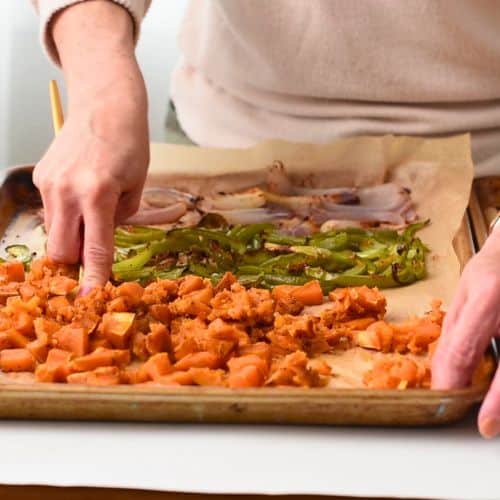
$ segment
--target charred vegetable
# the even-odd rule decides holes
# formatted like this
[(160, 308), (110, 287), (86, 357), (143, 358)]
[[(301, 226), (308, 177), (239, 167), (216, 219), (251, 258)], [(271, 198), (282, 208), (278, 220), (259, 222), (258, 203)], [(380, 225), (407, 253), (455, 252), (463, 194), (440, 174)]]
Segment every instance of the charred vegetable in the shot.
[(416, 235), (429, 221), (414, 224), (401, 231), (391, 230), (364, 230), (359, 228), (337, 229), (302, 237), (281, 234), (272, 224), (266, 222), (247, 225), (238, 225), (228, 228), (223, 219), (216, 217), (205, 217), (201, 227), (175, 229), (168, 231), (144, 227), (124, 227), (116, 229), (115, 238), (116, 247), (113, 274), (114, 281), (136, 281), (146, 282), (161, 278), (175, 278), (185, 273), (195, 274), (218, 281), (225, 271), (234, 272), (245, 285), (271, 288), (277, 285), (300, 285), (317, 278), (325, 293), (337, 287), (356, 286), (367, 286), (385, 288), (407, 285), (424, 278), (426, 273), (425, 259), (428, 249)]

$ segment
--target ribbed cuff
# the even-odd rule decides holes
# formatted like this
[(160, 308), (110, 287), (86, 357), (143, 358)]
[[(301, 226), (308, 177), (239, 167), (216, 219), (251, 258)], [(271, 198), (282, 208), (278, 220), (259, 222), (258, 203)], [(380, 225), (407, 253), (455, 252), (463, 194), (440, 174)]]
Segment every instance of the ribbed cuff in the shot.
[[(89, 0), (35, 0), (34, 3), (37, 8), (40, 18), (40, 39), (45, 52), (50, 60), (55, 64), (60, 66), (60, 62), (56, 46), (49, 29), (50, 23), (56, 13), (67, 7)], [(140, 33), (140, 29), (141, 23), (149, 7), (151, 0), (108, 0), (120, 5), (126, 9), (130, 14), (134, 23), (134, 42), (137, 43)]]

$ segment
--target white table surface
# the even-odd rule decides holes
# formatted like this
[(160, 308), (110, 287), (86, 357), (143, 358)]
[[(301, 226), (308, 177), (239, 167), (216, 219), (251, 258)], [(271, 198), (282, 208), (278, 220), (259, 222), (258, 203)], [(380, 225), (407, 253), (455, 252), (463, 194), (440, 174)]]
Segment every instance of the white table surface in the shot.
[(0, 484), (111, 487), (206, 493), (291, 494), (319, 494), (374, 497), (378, 496), (464, 500), (500, 500), (500, 440), (486, 441), (478, 437), (473, 418), (452, 427), (429, 429), (379, 429), (316, 427), (138, 424), (8, 421), (0, 422)]

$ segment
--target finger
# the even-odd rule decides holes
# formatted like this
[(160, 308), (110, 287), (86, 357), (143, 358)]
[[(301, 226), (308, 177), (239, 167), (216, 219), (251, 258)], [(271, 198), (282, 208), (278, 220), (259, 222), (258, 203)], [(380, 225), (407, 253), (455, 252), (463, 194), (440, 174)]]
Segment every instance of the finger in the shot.
[[(457, 303), (456, 307), (461, 311), (443, 324), (444, 333), (439, 342), (432, 361), (432, 389), (449, 389), (463, 387), (469, 383), (473, 372), (485, 350), (493, 333), (494, 326), (490, 318), (495, 315), (491, 313), (491, 304), (479, 293), (472, 296), (468, 296), (464, 304)], [(494, 312), (496, 311), (496, 306), (493, 306)]]
[(497, 370), (493, 381), (479, 413), (478, 420), (479, 429), (484, 438), (493, 438), (500, 433), (500, 370)]
[(81, 238), (80, 228), (81, 224), (81, 217), (79, 211), (74, 207), (68, 207), (60, 204), (58, 209), (53, 214), (48, 234), (47, 247), (47, 254), (53, 261), (69, 264), (74, 264), (78, 262), (80, 258)]
[(115, 220), (116, 224), (120, 224), (128, 218), (133, 215), (138, 211), (140, 204), (142, 193), (142, 189), (136, 189), (136, 190), (123, 194), (120, 198), (117, 206)]
[(109, 277), (111, 266), (113, 261), (114, 241), (114, 222), (117, 198), (113, 200), (108, 200), (103, 204), (96, 205), (84, 211), (84, 238), (83, 245), (84, 275), (80, 293), (84, 295), (94, 288), (105, 284)]

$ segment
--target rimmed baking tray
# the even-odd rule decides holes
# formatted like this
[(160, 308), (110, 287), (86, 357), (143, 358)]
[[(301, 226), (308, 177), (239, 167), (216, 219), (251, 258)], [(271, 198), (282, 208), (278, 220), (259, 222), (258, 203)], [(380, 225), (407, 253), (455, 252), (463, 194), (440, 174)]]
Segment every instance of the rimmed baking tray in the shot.
[[(486, 387), (476, 386), (454, 391), (435, 391), (419, 389), (404, 390), (338, 389), (266, 388), (238, 390), (200, 387), (161, 388), (125, 386), (103, 387), (90, 387), (55, 384), (21, 384), (1, 381), (0, 386), (0, 418), (94, 420), (247, 423), (331, 424), (338, 425), (423, 426), (452, 423), (463, 417), (473, 405), (483, 399)], [(31, 180), (32, 166), (12, 167), (4, 172), (0, 188), (0, 237), (25, 241), (19, 222), (26, 211), (40, 208), (40, 197)], [(474, 246), (468, 218), (465, 218), (454, 242), (455, 250), (462, 265), (474, 254)]]

